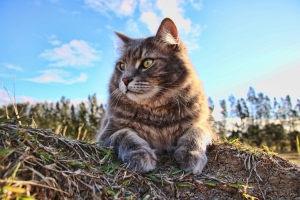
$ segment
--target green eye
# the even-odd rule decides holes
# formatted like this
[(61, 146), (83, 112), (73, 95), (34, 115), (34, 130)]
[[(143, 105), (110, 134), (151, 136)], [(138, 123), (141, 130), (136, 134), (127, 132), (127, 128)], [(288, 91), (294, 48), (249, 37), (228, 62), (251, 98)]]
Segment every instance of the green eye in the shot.
[(126, 68), (126, 64), (124, 63), (118, 63), (118, 66), (121, 71), (124, 71)]
[(151, 59), (147, 59), (143, 61), (143, 68), (147, 69), (147, 68), (151, 67), (151, 66), (153, 62), (153, 60)]

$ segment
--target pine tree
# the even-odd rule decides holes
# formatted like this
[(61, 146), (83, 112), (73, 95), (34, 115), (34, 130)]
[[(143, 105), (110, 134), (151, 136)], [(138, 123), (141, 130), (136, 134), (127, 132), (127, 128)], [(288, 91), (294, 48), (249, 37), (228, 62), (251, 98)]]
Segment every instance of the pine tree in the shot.
[(256, 117), (256, 115), (255, 108), (257, 103), (257, 99), (255, 91), (253, 87), (250, 87), (248, 92), (247, 95), (247, 101), (249, 102), (250, 106), (249, 105), (250, 109), (250, 116), (251, 124), (254, 125), (254, 121)]
[(241, 130), (244, 131), (245, 131), (245, 122), (249, 117), (249, 111), (245, 101), (242, 97), (241, 99), (237, 100), (236, 109), (236, 113), (239, 118), (240, 118), (241, 122)]
[(287, 122), (286, 122), (289, 127), (289, 132), (292, 132), (294, 129), (294, 117), (295, 113), (293, 109), (292, 102), (291, 104), (291, 99), (289, 95), (287, 95), (285, 99), (285, 104), (284, 111), (286, 114), (287, 118)]
[(99, 123), (97, 113), (97, 109), (98, 105), (97, 101), (96, 94), (95, 94), (91, 96), (89, 94), (88, 99), (89, 115), (88, 113), (89, 117), (89, 125), (93, 128), (91, 129), (96, 129), (99, 125)]
[(224, 137), (226, 136), (226, 122), (228, 115), (228, 113), (225, 99), (221, 100), (219, 102), (221, 109), (222, 121), (221, 120), (218, 124), (217, 122), (218, 130), (218, 134)]
[(70, 100), (67, 99), (63, 96), (60, 101), (61, 105), (61, 120), (62, 130), (62, 134), (65, 135), (67, 133), (69, 133), (69, 131), (72, 125), (71, 123), (70, 108)]
[(228, 100), (230, 103), (230, 114), (231, 118), (232, 118), (236, 117), (237, 113), (236, 106), (236, 99), (232, 94), (230, 95), (229, 96)]
[(277, 97), (274, 97), (272, 111), (273, 115), (273, 119), (275, 119), (275, 122), (280, 122), (280, 115), (281, 107), (276, 98)]
[(85, 129), (88, 125), (88, 112), (86, 106), (84, 102), (81, 102), (79, 105), (78, 115), (79, 125), (78, 130), (81, 130), (82, 127), (85, 127)]
[(214, 108), (215, 106), (213, 101), (211, 97), (209, 97), (208, 100), (208, 104), (210, 112), (209, 120), (214, 131), (216, 132), (217, 128), (217, 125), (214, 118), (212, 112), (213, 114)]
[(260, 92), (259, 94), (258, 92), (258, 95), (255, 107), (256, 113), (256, 119), (257, 119), (261, 122), (262, 122), (264, 115), (264, 94)]
[(266, 122), (269, 123), (269, 121), (271, 118), (271, 103), (270, 98), (266, 95), (264, 98), (263, 107), (263, 111), (264, 109), (263, 115), (265, 119)]

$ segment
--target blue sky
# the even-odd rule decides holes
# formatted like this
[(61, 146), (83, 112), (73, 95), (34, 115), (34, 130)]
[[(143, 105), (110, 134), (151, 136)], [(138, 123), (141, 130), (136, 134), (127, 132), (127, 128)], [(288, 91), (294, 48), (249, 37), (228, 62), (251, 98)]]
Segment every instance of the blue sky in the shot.
[[(283, 97), (289, 93), (294, 101), (300, 97), (300, 1), (294, 0), (251, 0), (201, 1), (193, 0), (185, 1), (163, 0), (117, 0), (113, 1), (105, 0), (1, 0), (0, 8), (0, 79), (12, 95), (14, 78), (16, 76), (16, 90), (17, 102), (57, 101), (63, 96), (76, 102), (87, 99), (87, 95), (97, 94), (100, 101), (105, 102), (108, 96), (107, 91), (108, 84), (117, 56), (114, 46), (115, 39), (114, 30), (124, 33), (132, 37), (143, 37), (155, 34), (161, 20), (166, 17), (172, 18), (178, 27), (180, 36), (187, 46), (189, 51), (189, 56), (203, 82), (206, 94), (212, 98), (217, 105), (220, 99), (227, 99), (229, 94), (233, 94), (238, 97), (245, 97), (250, 86), (254, 87), (257, 92), (263, 92), (271, 97)], [(1, 87), (0, 92), (0, 104), (7, 100), (7, 96)]]

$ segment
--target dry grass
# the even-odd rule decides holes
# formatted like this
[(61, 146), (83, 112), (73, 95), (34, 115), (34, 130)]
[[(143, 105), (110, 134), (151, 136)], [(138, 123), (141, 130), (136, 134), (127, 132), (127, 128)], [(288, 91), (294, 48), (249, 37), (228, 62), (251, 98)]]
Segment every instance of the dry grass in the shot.
[(0, 127), (0, 199), (7, 199), (141, 199), (224, 199), (228, 198), (241, 199), (277, 199), (281, 197), (288, 199), (300, 197), (300, 168), (287, 161), (272, 154), (272, 152), (247, 149), (238, 141), (228, 141), (223, 144), (214, 144), (210, 146), (207, 153), (209, 162), (201, 175), (195, 176), (189, 173), (184, 173), (170, 155), (161, 156), (158, 168), (152, 173), (142, 175), (131, 170), (119, 160), (112, 149), (99, 147), (95, 144), (90, 144), (84, 141), (75, 140), (56, 135), (49, 130), (37, 129), (13, 124), (9, 122), (1, 122)]

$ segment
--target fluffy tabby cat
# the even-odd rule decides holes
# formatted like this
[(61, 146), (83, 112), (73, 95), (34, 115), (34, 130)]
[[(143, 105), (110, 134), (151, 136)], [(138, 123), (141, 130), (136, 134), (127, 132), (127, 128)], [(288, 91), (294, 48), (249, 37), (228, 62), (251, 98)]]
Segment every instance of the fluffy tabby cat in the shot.
[(121, 55), (117, 61), (109, 86), (109, 95), (108, 108), (97, 141), (103, 141), (101, 145), (113, 147), (122, 161), (128, 163), (129, 167), (139, 172), (144, 173), (155, 169), (157, 162), (156, 153), (170, 152), (174, 153), (174, 157), (184, 171), (191, 171), (195, 174), (201, 173), (207, 161), (205, 153), (207, 144), (211, 141), (211, 131), (208, 120), (209, 116), (209, 111), (205, 94), (203, 92), (202, 86), (188, 57), (186, 48), (179, 38), (177, 29), (172, 19), (166, 18), (161, 23), (155, 36), (141, 39), (134, 39), (117, 32), (116, 34), (122, 43), (120, 47)]

